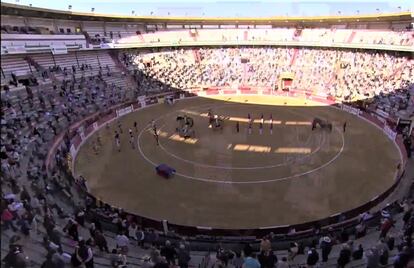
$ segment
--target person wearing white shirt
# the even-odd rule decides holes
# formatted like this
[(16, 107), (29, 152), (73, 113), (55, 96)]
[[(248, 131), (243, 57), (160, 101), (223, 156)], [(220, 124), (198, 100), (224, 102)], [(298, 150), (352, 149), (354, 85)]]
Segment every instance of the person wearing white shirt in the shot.
[(121, 253), (125, 255), (126, 255), (128, 251), (129, 239), (124, 233), (119, 233), (116, 237), (116, 241), (117, 247), (121, 249)]

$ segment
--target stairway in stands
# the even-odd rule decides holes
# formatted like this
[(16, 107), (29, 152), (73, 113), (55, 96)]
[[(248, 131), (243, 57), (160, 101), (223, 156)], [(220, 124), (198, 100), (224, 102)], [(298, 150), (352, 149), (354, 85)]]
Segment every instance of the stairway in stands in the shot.
[(36, 68), (36, 70), (39, 70), (40, 72), (47, 71), (49, 78), (55, 83), (59, 82), (58, 78), (56, 77), (54, 73), (49, 71), (49, 70), (40, 64), (34, 59), (29, 55), (26, 55), (24, 59), (28, 62), (28, 64)]
[(201, 61), (201, 57), (199, 53), (199, 50), (198, 49), (194, 49), (192, 50), (195, 62), (196, 63), (200, 63)]
[(198, 34), (196, 30), (194, 30), (190, 29), (188, 32), (190, 36), (193, 40), (195, 43), (197, 40), (197, 36)]
[(140, 42), (145, 43), (145, 40), (143, 35), (139, 32), (138, 37), (140, 41)]
[(353, 30), (347, 41), (347, 43), (352, 43), (353, 40), (356, 34), (355, 30), (354, 32)]
[(295, 48), (291, 59), (290, 66), (293, 66), (295, 63), (297, 55), (299, 51), (297, 48)]
[(121, 61), (118, 56), (118, 52), (114, 51), (110, 51), (109, 54), (115, 64), (116, 69), (117, 68), (126, 74), (125, 78), (126, 80), (126, 85), (133, 88), (135, 87), (136, 83), (134, 80), (134, 79), (130, 73), (130, 71)]

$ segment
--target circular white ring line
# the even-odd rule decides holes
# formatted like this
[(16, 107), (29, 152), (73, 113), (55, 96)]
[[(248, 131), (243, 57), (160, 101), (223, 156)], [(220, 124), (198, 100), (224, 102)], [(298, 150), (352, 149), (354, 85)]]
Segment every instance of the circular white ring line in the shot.
[[(340, 130), (336, 128), (334, 129), (341, 134), (342, 140), (342, 144), (341, 148), (335, 156), (330, 160), (324, 164), (314, 169), (301, 173), (293, 175), (280, 178), (267, 180), (247, 181), (230, 181), (214, 180), (206, 178), (186, 175), (176, 171), (175, 175), (177, 175), (185, 178), (194, 180), (199, 181), (212, 183), (229, 184), (257, 184), (273, 182), (279, 181), (283, 181), (289, 179), (295, 178), (309, 174), (317, 171), (329, 165), (335, 161), (342, 153), (344, 149), (345, 143), (344, 137)], [(137, 147), (144, 158), (146, 160), (150, 163), (155, 167), (159, 165), (157, 164), (145, 156), (143, 153), (139, 143), (138, 143)], [(141, 132), (139, 136), (143, 133)]]
[[(296, 161), (308, 158), (319, 151), (324, 144), (326, 135), (324, 132), (319, 140), (319, 146), (311, 153), (307, 155), (300, 157), (292, 158), (292, 160), (286, 161), (282, 163), (271, 165), (255, 167), (238, 167), (228, 166), (210, 165), (197, 162), (185, 159), (169, 151), (163, 146), (161, 142), (159, 142), (159, 146), (164, 152), (168, 154), (172, 157), (184, 162), (198, 166), (209, 168), (223, 169), (228, 170), (247, 170), (264, 169), (268, 169), (277, 167), (284, 166), (294, 163)], [(219, 107), (229, 106), (240, 105), (240, 103), (229, 103), (231, 104), (226, 104), (215, 106), (216, 108)], [(169, 115), (169, 114), (158, 117), (156, 120), (157, 121)], [(287, 111), (289, 112), (303, 117), (301, 114), (291, 111)], [(192, 106), (192, 108), (197, 107), (202, 107), (207, 105), (202, 105), (198, 106)], [(165, 125), (162, 125), (159, 129), (161, 130)], [(138, 143), (140, 140), (138, 138)], [(141, 130), (144, 131), (145, 129)]]
[[(282, 181), (306, 175), (317, 171), (329, 165), (335, 161), (342, 153), (344, 149), (345, 145), (345, 141), (343, 133), (337, 128), (334, 129), (341, 135), (342, 139), (342, 144), (341, 148), (335, 156), (330, 160), (324, 164), (314, 169), (301, 173), (293, 175), (280, 178), (267, 180), (245, 181), (232, 181), (214, 180), (206, 178), (200, 177), (191, 176), (178, 172), (174, 174), (184, 178), (185, 178), (203, 182), (215, 183), (226, 184), (259, 184), (273, 182), (278, 181)], [(150, 159), (144, 154), (140, 145), (139, 140), (145, 130), (149, 128), (150, 124), (148, 124), (140, 133), (137, 138), (137, 147), (140, 153), (145, 160), (150, 163), (155, 167), (159, 165)], [(161, 115), (153, 121), (157, 121), (166, 115)], [(197, 107), (205, 106), (207, 105), (202, 105), (198, 106), (192, 106)]]
[[(323, 133), (323, 134), (319, 140), (319, 146), (314, 151), (309, 154), (296, 158), (292, 158), (292, 160), (288, 160), (288, 161), (273, 165), (262, 166), (250, 167), (239, 167), (227, 166), (211, 165), (189, 160), (181, 157), (169, 151), (163, 146), (161, 142), (159, 142), (159, 146), (164, 152), (172, 157), (184, 162), (198, 166), (202, 167), (211, 168), (230, 170), (247, 170), (264, 169), (268, 169), (277, 167), (284, 166), (291, 164), (297, 160), (301, 160), (309, 157), (319, 151), (324, 144), (325, 142), (325, 133)], [(162, 129), (164, 125), (160, 127), (160, 131)]]
[[(322, 146), (325, 142), (325, 138), (326, 134), (324, 132), (321, 139), (319, 139), (319, 146), (310, 154), (300, 157), (292, 158), (292, 160), (284, 162), (279, 164), (257, 167), (234, 167), (226, 166), (210, 165), (188, 160), (168, 151), (159, 141), (159, 145), (161, 149), (172, 157), (184, 162), (189, 163), (194, 165), (208, 168), (212, 168), (232, 170), (247, 170), (262, 169), (266, 169), (289, 165), (293, 163), (297, 160), (301, 160), (307, 158), (311, 156), (320, 150)], [(240, 105), (240, 103), (229, 103), (213, 106), (215, 107), (232, 106), (236, 105)], [(290, 113), (295, 114), (303, 118), (303, 115), (299, 113), (291, 111), (287, 111)], [(162, 115), (155, 120), (157, 121), (161, 119), (170, 115)], [(205, 104), (202, 105), (189, 107), (192, 108), (197, 107), (195, 108), (206, 106)], [(163, 124), (160, 128), (160, 131), (164, 126)], [(313, 135), (309, 135), (310, 138)], [(138, 139), (138, 143), (141, 141)]]

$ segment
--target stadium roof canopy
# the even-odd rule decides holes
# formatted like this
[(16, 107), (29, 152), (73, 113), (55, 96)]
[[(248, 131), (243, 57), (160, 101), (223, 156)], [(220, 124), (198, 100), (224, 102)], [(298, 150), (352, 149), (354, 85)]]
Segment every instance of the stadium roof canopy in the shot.
[(412, 21), (412, 12), (402, 12), (386, 14), (357, 15), (315, 16), (308, 16), (300, 17), (286, 16), (264, 17), (225, 17), (196, 17), (148, 16), (132, 16), (120, 15), (100, 14), (93, 12), (81, 12), (57, 10), (6, 3), (1, 2), (1, 14), (4, 15), (45, 18), (52, 19), (71, 20), (94, 21), (122, 22), (141, 23), (157, 23), (180, 24), (201, 24), (205, 25), (212, 24), (260, 24), (283, 25), (288, 25), (291, 23), (299, 24), (330, 23), (336, 23), (357, 22), (361, 23), (365, 22), (382, 21)]

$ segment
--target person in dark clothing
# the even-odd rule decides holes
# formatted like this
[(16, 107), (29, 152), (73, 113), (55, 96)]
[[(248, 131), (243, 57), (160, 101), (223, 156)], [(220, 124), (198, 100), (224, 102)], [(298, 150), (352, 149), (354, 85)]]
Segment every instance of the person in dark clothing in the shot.
[(23, 253), (23, 250), (21, 246), (13, 245), (11, 247), (10, 245), (10, 250), (8, 253), (2, 261), (4, 263), (4, 267), (7, 268), (24, 268), (28, 267), (28, 264)]
[(253, 250), (250, 244), (246, 243), (243, 249), (243, 251), (245, 256), (250, 256), (253, 252)]
[(349, 263), (351, 259), (351, 251), (348, 245), (346, 244), (344, 244), (340, 252), (337, 262), (338, 267), (341, 268), (345, 267), (345, 265)]
[(358, 260), (362, 259), (363, 255), (363, 251), (364, 253), (363, 248), (361, 243), (358, 247), (358, 249), (353, 252), (352, 255), (352, 256), (354, 260)]
[(104, 251), (108, 253), (109, 253), (109, 251), (106, 239), (102, 233), (98, 230), (96, 230), (95, 233), (95, 237), (94, 237), (96, 245), (97, 245), (100, 250), (100, 251)]
[(167, 240), (164, 247), (161, 249), (160, 254), (166, 258), (168, 264), (170, 265), (174, 265), (175, 263), (175, 258), (177, 254), (177, 253), (175, 249), (171, 244), (171, 242)]
[(42, 264), (41, 268), (58, 268), (62, 267), (62, 263), (57, 261), (58, 260), (54, 260), (53, 255), (55, 252), (56, 251), (52, 250), (47, 254), (46, 259), (46, 261)]
[(387, 236), (385, 240), (388, 247), (391, 252), (394, 248), (395, 244), (395, 238), (391, 236)]
[(66, 229), (68, 233), (71, 238), (76, 241), (80, 241), (79, 240), (78, 226), (76, 222), (71, 219), (70, 219), (67, 225), (64, 229), (65, 231)]
[(278, 260), (276, 255), (274, 255), (273, 251), (265, 252), (267, 251), (263, 251), (259, 254), (258, 259), (259, 263), (260, 261), (261, 267), (262, 268), (274, 268)]
[(94, 266), (93, 253), (90, 247), (86, 245), (86, 241), (82, 240), (80, 242), (79, 240), (79, 245), (75, 248), (75, 252), (72, 255), (71, 262), (74, 267), (80, 267), (83, 265), (87, 268), (93, 268)]
[(307, 262), (306, 262), (308, 267), (312, 267), (316, 265), (319, 260), (319, 255), (315, 248), (312, 248), (308, 253)]
[(180, 247), (177, 254), (178, 264), (179, 267), (182, 268), (188, 268), (188, 262), (189, 262), (191, 258), (189, 254), (189, 252), (185, 247), (184, 245), (180, 245)]
[(410, 209), (404, 213), (403, 218), (404, 226), (407, 226), (412, 216), (412, 209)]
[(169, 268), (169, 265), (165, 259), (164, 257), (162, 260), (154, 265), (153, 268)]
[(323, 236), (321, 243), (320, 242), (320, 247), (322, 251), (322, 262), (326, 262), (328, 261), (328, 257), (332, 249), (332, 242), (330, 238), (331, 237), (326, 236), (324, 238)]
[(394, 268), (403, 268), (407, 267), (407, 265), (410, 259), (410, 251), (408, 247), (404, 247), (402, 251), (398, 254), (394, 262)]
[(349, 239), (349, 234), (345, 228), (343, 228), (340, 235), (341, 239), (342, 244), (343, 243), (346, 243)]

